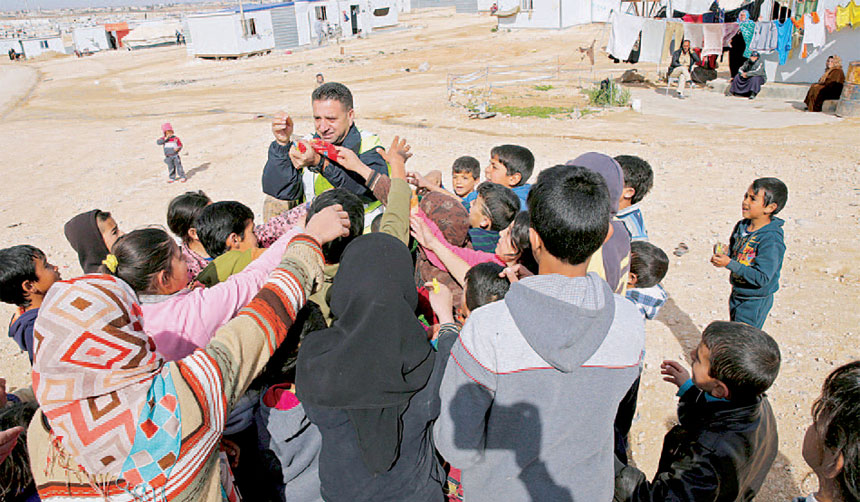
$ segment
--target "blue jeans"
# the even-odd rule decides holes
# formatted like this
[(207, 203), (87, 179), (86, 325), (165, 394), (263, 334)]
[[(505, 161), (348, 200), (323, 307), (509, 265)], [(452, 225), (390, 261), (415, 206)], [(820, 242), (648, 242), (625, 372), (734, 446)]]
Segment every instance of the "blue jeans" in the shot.
[(734, 294), (730, 295), (729, 301), (730, 321), (742, 322), (762, 330), (762, 328), (767, 316), (773, 305), (774, 298), (773, 294), (765, 297), (741, 297)]

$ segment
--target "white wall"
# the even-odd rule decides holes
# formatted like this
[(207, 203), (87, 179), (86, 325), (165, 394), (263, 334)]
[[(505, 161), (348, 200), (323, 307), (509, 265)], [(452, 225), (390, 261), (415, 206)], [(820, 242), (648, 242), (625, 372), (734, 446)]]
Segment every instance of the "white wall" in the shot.
[(843, 28), (842, 30), (832, 33), (826, 33), (826, 43), (823, 47), (808, 50), (808, 57), (804, 59), (800, 57), (800, 50), (795, 50), (792, 57), (783, 65), (778, 64), (779, 54), (775, 51), (769, 54), (763, 55), (768, 81), (775, 82), (798, 83), (816, 83), (824, 72), (827, 57), (834, 54), (839, 55), (843, 62), (843, 67), (846, 71), (849, 62), (860, 60), (860, 29)]
[(245, 12), (245, 20), (254, 19), (256, 27), (256, 35), (243, 36), (240, 14), (231, 12), (206, 15), (188, 16), (187, 21), (192, 40), (192, 48), (195, 55), (202, 56), (233, 56), (274, 49), (274, 37), (270, 13), (266, 11)]
[(73, 30), (73, 38), (75, 49), (82, 52), (86, 51), (95, 52), (102, 50), (108, 50), (110, 47), (104, 26), (97, 26), (93, 27), (75, 27)]
[[(372, 28), (392, 26), (398, 24), (398, 8), (394, 0), (373, 0), (371, 7), (370, 17), (372, 20)], [(374, 15), (373, 10), (389, 7), (388, 15), (382, 17)]]
[[(60, 54), (65, 54), (65, 47), (60, 37), (54, 37), (56, 38), (22, 40), (21, 42), (23, 47), (24, 53), (27, 58), (31, 58), (36, 57), (46, 52), (56, 52)], [(44, 48), (40, 45), (42, 41), (48, 41), (48, 47)]]
[[(514, 16), (504, 17), (499, 17), (499, 26), (507, 28), (560, 28), (560, 0), (532, 0), (533, 11), (527, 11), (522, 10)], [(499, 2), (499, 7), (501, 11), (505, 11), (521, 3), (519, 0), (515, 3), (509, 2)]]
[[(396, 0), (396, 4), (399, 12), (408, 13), (412, 11), (411, 0)], [(487, 9), (488, 11), (490, 5), (492, 4), (492, 0), (479, 0), (479, 7), (482, 1), (483, 2), (488, 4)]]
[(17, 54), (21, 54), (23, 51), (19, 39), (0, 39), (0, 58), (4, 57), (8, 57), (8, 53), (10, 48), (14, 48)]
[(592, 8), (591, 1), (581, 0), (561, 0), (561, 14), (562, 18), (561, 25), (562, 28), (583, 24), (587, 24), (591, 23), (592, 15)]
[(313, 4), (306, 1), (297, 1), (294, 5), (296, 16), (297, 27), (299, 42), (299, 46), (315, 43), (316, 34), (313, 33), (313, 17), (314, 9), (312, 8)]

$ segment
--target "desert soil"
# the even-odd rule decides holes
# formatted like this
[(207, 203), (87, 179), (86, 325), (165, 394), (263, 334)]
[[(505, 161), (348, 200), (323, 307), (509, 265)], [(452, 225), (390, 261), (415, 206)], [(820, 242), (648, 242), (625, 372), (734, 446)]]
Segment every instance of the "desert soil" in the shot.
[[(316, 72), (348, 85), (355, 94), (358, 125), (380, 134), (386, 145), (395, 134), (407, 137), (416, 153), (409, 165), (415, 170), (448, 169), (455, 157), (468, 154), (487, 162), (491, 146), (506, 143), (522, 144), (534, 152), (539, 170), (591, 151), (642, 156), (655, 168), (655, 185), (642, 205), (651, 241), (671, 255), (671, 266), (664, 284), (672, 298), (656, 321), (647, 322), (647, 351), (637, 419), (630, 434), (634, 461), (650, 476), (655, 471), (664, 434), (675, 418), (675, 387), (660, 380), (659, 365), (663, 359), (689, 360), (687, 355), (710, 320), (727, 319), (728, 276), (708, 263), (713, 243), (726, 240), (739, 217), (742, 195), (753, 178), (776, 175), (789, 185), (790, 196), (784, 213), (787, 248), (780, 289), (765, 329), (779, 342), (783, 356), (781, 374), (768, 394), (779, 421), (780, 453), (758, 501), (781, 502), (815, 487), (799, 451), (812, 404), (828, 371), (859, 356), (858, 237), (860, 233), (860, 121), (802, 112), (786, 99), (734, 99), (703, 90), (684, 102), (665, 95), (663, 88), (641, 86), (632, 90), (643, 111), (606, 111), (582, 117), (469, 119), (466, 110), (447, 104), (446, 83), (449, 73), (469, 73), (491, 64), (508, 65), (555, 60), (572, 70), (555, 81), (541, 82), (573, 93), (582, 82), (617, 74), (627, 66), (613, 64), (599, 51), (593, 73), (577, 47), (606, 44), (606, 31), (600, 24), (559, 31), (490, 32), (495, 22), (487, 16), (456, 15), (448, 9), (402, 15), (401, 29), (375, 33), (372, 37), (317, 49), (230, 61), (194, 60), (181, 47), (103, 53), (81, 59), (60, 56), (30, 63), (0, 63), (0, 122), (2, 181), (0, 196), (0, 239), (6, 245), (29, 243), (42, 248), (68, 279), (81, 272), (75, 255), (63, 237), (63, 223), (76, 214), (94, 208), (111, 211), (125, 231), (149, 225), (165, 225), (167, 201), (184, 191), (202, 189), (215, 200), (242, 200), (261, 215), (260, 177), (271, 137), (267, 115), (287, 109), (296, 121), (296, 133), (311, 132), (310, 97)], [(161, 150), (155, 143), (163, 121), (170, 121), (185, 145), (182, 159), (190, 180), (168, 186)], [(1, 373), (13, 388), (28, 385), (28, 360), (8, 337), (0, 337)], [(553, 103), (526, 83), (516, 93), (508, 89), (496, 96), (518, 105)], [(567, 93), (558, 97), (559, 104), (581, 106), (581, 97)], [(670, 254), (681, 241), (691, 248), (680, 258)], [(655, 78), (656, 65), (639, 65), (647, 77)], [(0, 313), (10, 318), (14, 310), (3, 304)], [(430, 70), (417, 70), (426, 61)]]

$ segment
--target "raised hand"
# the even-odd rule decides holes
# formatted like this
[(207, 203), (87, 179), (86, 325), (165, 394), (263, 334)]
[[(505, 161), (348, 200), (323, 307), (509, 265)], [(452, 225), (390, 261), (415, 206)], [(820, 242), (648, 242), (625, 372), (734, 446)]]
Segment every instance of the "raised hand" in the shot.
[(290, 138), (293, 132), (293, 122), (290, 116), (282, 111), (275, 114), (271, 125), (273, 134), (276, 140), (280, 145), (285, 146), (290, 143)]
[(350, 232), (350, 222), (348, 213), (342, 209), (342, 205), (336, 204), (325, 208), (313, 216), (308, 222), (305, 228), (305, 233), (315, 239), (322, 244), (335, 240), (336, 238), (349, 236)]
[(408, 160), (413, 155), (410, 151), (411, 147), (407, 142), (405, 138), (401, 140), (399, 136), (395, 136), (388, 151), (378, 147), (377, 151), (391, 167), (391, 178), (407, 179), (405, 165)]
[(449, 323), (454, 323), (453, 312), (453, 295), (449, 288), (443, 284), (438, 283), (438, 282), (428, 282), (424, 285), (429, 293), (429, 299), (431, 306), (436, 314), (440, 324)]
[(529, 277), (535, 274), (520, 264), (516, 264), (505, 268), (499, 273), (499, 277), (508, 279), (510, 283), (514, 283), (525, 277)]
[(321, 157), (311, 146), (307, 141), (301, 140), (297, 144), (290, 148), (289, 155), (293, 166), (297, 169), (319, 164)]
[(680, 388), (686, 381), (690, 379), (690, 373), (679, 363), (672, 360), (664, 360), (661, 365), (661, 374), (664, 375), (663, 380), (674, 384)]

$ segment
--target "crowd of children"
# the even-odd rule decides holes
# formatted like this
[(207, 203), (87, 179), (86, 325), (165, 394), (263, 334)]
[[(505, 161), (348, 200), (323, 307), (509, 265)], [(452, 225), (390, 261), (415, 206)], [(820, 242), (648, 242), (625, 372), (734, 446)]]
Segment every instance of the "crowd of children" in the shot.
[[(109, 212), (94, 210), (73, 217), (64, 228), (86, 276), (64, 280), (40, 249), (27, 243), (0, 250), (0, 299), (20, 309), (8, 332), (33, 363), (32, 393), (7, 394), (0, 378), (0, 497), (4, 500), (219, 500), (376, 501), (753, 500), (779, 452), (777, 424), (766, 393), (780, 372), (781, 352), (775, 339), (762, 330), (776, 293), (785, 247), (779, 214), (787, 202), (787, 187), (775, 178), (759, 178), (748, 187), (729, 245), (717, 244), (710, 262), (730, 270), (729, 321), (712, 321), (690, 355), (691, 369), (669, 359), (660, 366), (665, 380), (678, 386), (678, 424), (666, 434), (657, 473), (650, 481), (628, 458), (627, 436), (635, 411), (645, 348), (645, 321), (654, 319), (669, 296), (661, 284), (670, 266), (665, 252), (649, 242), (640, 204), (655, 182), (650, 164), (638, 157), (586, 153), (562, 165), (544, 166), (530, 185), (536, 159), (526, 147), (505, 144), (492, 148), (482, 182), (479, 162), (471, 156), (458, 157), (451, 168), (453, 194), (442, 187), (441, 178), (406, 171), (410, 146), (396, 137), (388, 149), (373, 148), (373, 160), (386, 163), (387, 173), (366, 165), (368, 153), (335, 144), (321, 169), (365, 186), (322, 190), (258, 226), (249, 207), (237, 201), (212, 201), (200, 190), (179, 195), (167, 207), (167, 228), (143, 228), (124, 234)], [(803, 456), (819, 479), (819, 491), (797, 501), (858, 501), (860, 489), (860, 361), (836, 369), (825, 381), (803, 444)], [(172, 179), (186, 180), (177, 156), (181, 144), (165, 123), (163, 142)], [(288, 170), (289, 135), (275, 129), (277, 167)], [(273, 167), (265, 183), (278, 184)]]

